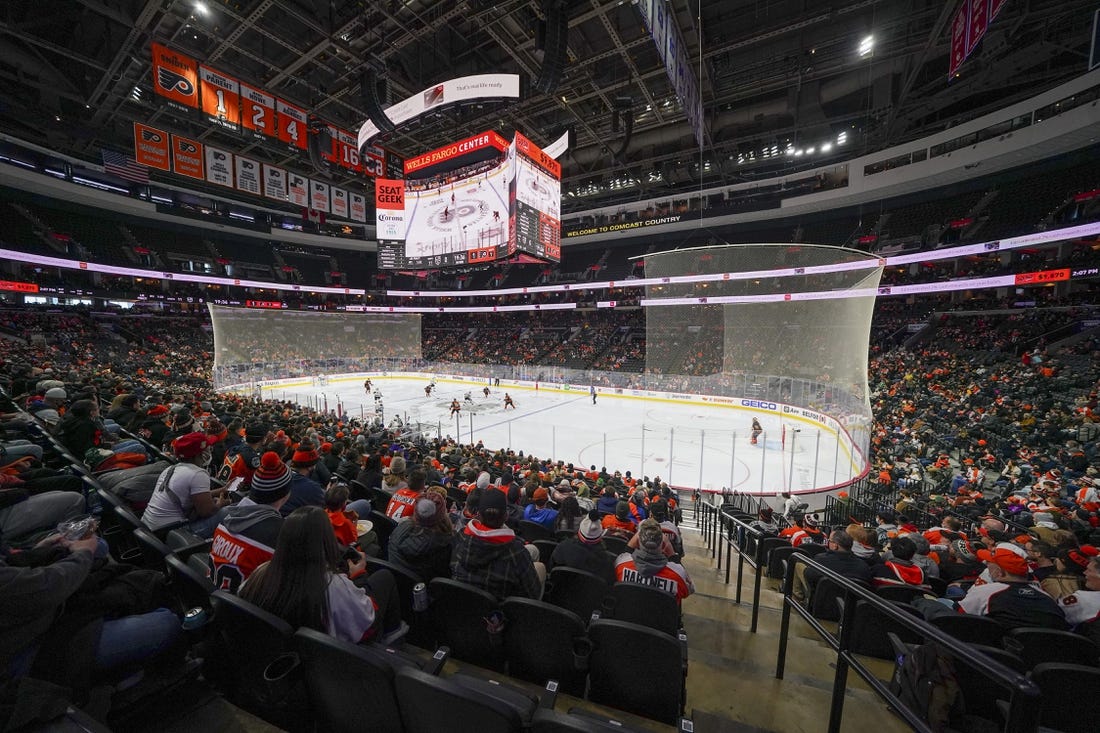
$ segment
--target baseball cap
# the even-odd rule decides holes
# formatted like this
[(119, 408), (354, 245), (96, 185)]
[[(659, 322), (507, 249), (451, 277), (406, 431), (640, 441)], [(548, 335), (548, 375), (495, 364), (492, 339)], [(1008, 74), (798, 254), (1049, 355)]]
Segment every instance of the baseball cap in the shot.
[(487, 511), (497, 511), (502, 514), (507, 511), (507, 498), (504, 492), (495, 490), (487, 490), (482, 494), (478, 508), (480, 513), (484, 513)]
[(192, 432), (181, 436), (175, 439), (172, 443), (172, 448), (175, 454), (181, 458), (188, 459), (199, 455), (204, 450), (216, 441), (215, 436), (209, 436), (202, 432)]
[(657, 550), (661, 547), (663, 540), (663, 532), (659, 524), (653, 518), (648, 518), (639, 525), (638, 532), (638, 536), (639, 546), (648, 550)]

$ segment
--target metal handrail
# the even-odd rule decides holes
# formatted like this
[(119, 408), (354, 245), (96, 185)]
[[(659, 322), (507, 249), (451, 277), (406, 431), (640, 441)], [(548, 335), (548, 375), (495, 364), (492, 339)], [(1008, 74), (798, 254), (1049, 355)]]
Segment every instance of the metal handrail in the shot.
[[(881, 614), (925, 639), (936, 643), (953, 658), (1010, 691), (1009, 707), (1004, 729), (1008, 733), (1031, 733), (1037, 729), (1041, 706), (1036, 704), (1040, 694), (1039, 688), (1026, 677), (926, 622), (896, 608), (889, 602), (851, 580), (819, 564), (807, 555), (795, 553), (789, 557), (783, 588), (784, 598), (775, 678), (783, 680), (791, 611), (802, 617), (837, 654), (828, 729), (829, 733), (839, 733), (850, 667), (911, 726), (922, 733), (932, 733), (932, 729), (919, 716), (904, 705), (850, 650), (857, 601), (865, 601)], [(844, 602), (838, 637), (825, 629), (806, 607), (792, 597), (794, 572), (800, 562), (843, 589)]]
[[(721, 570), (725, 565), (725, 584), (729, 584), (731, 579), (732, 557), (735, 549), (738, 555), (735, 603), (740, 604), (742, 600), (744, 566), (746, 562), (756, 569), (752, 602), (752, 617), (750, 629), (754, 634), (757, 630), (760, 604), (761, 576), (759, 569), (762, 564), (761, 549), (764, 534), (753, 528), (746, 522), (729, 513), (741, 506), (749, 507), (758, 506), (758, 498), (744, 495), (726, 497), (735, 500), (727, 504), (714, 505), (703, 502), (696, 502), (697, 515), (706, 548), (711, 551), (711, 557), (717, 559), (717, 569)], [(756, 540), (755, 550), (751, 557), (744, 551), (746, 539)], [(726, 555), (723, 562), (723, 550)]]

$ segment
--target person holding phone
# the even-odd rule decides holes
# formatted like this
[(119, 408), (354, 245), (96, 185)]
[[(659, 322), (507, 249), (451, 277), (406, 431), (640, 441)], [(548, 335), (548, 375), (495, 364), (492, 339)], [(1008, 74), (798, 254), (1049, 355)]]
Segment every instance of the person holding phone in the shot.
[(321, 507), (305, 506), (295, 510), (284, 521), (272, 559), (255, 570), (238, 592), (240, 597), (281, 618), (294, 627), (307, 627), (352, 643), (377, 639), (388, 644), (403, 635), (407, 628), (401, 619), (395, 579), (388, 570), (376, 570), (367, 577), (365, 556), (351, 548), (341, 548), (336, 539), (329, 517)]

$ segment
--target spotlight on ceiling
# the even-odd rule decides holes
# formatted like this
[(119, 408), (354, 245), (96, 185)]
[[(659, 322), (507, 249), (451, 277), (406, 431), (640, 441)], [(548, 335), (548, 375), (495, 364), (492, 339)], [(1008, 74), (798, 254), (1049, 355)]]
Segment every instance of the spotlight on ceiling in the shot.
[(871, 55), (874, 47), (874, 39), (873, 35), (868, 35), (861, 40), (858, 49), (858, 54), (860, 58), (865, 58)]

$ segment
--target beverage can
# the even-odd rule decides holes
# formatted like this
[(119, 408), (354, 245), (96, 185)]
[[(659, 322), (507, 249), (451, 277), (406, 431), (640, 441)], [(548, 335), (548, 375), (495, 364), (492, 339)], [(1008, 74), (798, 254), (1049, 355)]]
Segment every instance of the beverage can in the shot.
[(413, 589), (413, 609), (417, 612), (425, 612), (428, 608), (429, 602), (427, 588), (425, 583), (421, 582), (416, 584)]
[(184, 616), (182, 625), (184, 630), (194, 630), (200, 628), (206, 624), (207, 620), (207, 610), (201, 607), (196, 607), (188, 610)]

